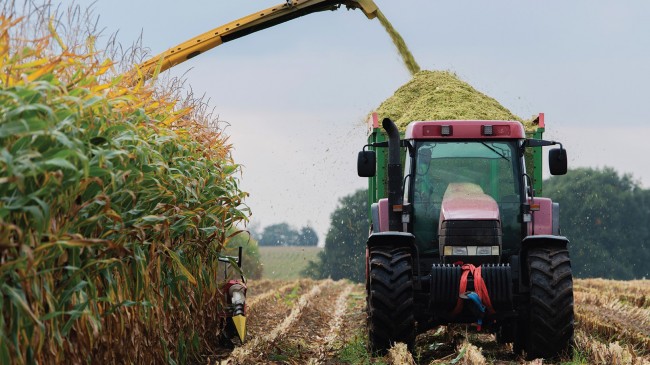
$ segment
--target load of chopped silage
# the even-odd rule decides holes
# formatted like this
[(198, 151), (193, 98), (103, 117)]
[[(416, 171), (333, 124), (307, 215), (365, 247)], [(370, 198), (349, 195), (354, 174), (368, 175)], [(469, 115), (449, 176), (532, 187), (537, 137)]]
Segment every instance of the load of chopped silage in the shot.
[(380, 119), (387, 117), (392, 119), (403, 132), (411, 121), (434, 120), (515, 120), (522, 122), (527, 130), (532, 129), (532, 124), (515, 115), (494, 99), (478, 91), (467, 83), (461, 80), (453, 73), (446, 71), (434, 71), (424, 70), (415, 74), (411, 80), (402, 86), (390, 97), (383, 102), (376, 111)]

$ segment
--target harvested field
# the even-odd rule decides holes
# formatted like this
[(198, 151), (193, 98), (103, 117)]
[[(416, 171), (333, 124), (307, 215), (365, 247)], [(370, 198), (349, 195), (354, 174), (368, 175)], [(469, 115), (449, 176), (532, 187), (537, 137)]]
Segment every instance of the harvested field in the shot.
[(650, 316), (647, 299), (650, 294), (650, 280), (625, 282), (597, 279), (575, 280), (576, 325), (575, 350), (571, 356), (554, 362), (545, 360), (525, 361), (521, 356), (513, 354), (511, 345), (498, 345), (493, 334), (477, 333), (465, 325), (443, 326), (418, 336), (415, 350), (411, 354), (399, 343), (384, 357), (374, 357), (366, 351), (367, 339), (365, 333), (365, 291), (362, 285), (341, 281), (324, 280), (318, 281), (305, 279), (286, 281), (264, 279), (249, 282), (248, 304), (249, 308), (249, 330), (247, 342), (233, 351), (225, 350), (220, 356), (207, 360), (211, 364), (565, 364), (650, 364)]

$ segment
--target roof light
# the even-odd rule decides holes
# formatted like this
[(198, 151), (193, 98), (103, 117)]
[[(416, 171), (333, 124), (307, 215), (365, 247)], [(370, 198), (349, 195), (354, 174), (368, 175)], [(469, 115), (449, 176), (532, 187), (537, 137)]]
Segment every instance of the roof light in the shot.
[(483, 125), (483, 135), (488, 136), (492, 136), (493, 134), (493, 126), (491, 125)]
[(442, 125), (441, 128), (441, 135), (444, 136), (451, 136), (452, 134), (452, 126), (450, 125)]

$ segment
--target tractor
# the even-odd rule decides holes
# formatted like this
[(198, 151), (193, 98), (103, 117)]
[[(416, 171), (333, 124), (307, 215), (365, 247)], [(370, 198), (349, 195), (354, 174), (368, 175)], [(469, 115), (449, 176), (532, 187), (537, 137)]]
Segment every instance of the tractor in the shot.
[[(535, 195), (541, 188), (541, 148), (547, 146), (558, 145), (548, 151), (550, 174), (563, 175), (567, 170), (567, 153), (560, 143), (528, 136), (520, 121), (411, 121), (400, 140), (400, 132), (394, 122), (387, 118), (383, 119), (381, 132), (377, 115), (371, 118), (369, 142), (359, 154), (357, 164), (359, 176), (369, 178), (369, 197), (370, 233), (366, 247), (366, 285), (369, 345), (373, 351), (383, 353), (397, 342), (406, 343), (412, 350), (417, 335), (441, 325), (464, 323), (477, 330), (496, 334), (498, 343), (512, 343), (515, 353), (525, 353), (527, 358), (553, 358), (569, 351), (573, 339), (574, 323), (572, 273), (567, 238), (561, 235), (559, 224), (559, 204)], [(544, 129), (544, 115), (540, 114), (535, 123), (538, 128), (534, 137), (540, 137)]]

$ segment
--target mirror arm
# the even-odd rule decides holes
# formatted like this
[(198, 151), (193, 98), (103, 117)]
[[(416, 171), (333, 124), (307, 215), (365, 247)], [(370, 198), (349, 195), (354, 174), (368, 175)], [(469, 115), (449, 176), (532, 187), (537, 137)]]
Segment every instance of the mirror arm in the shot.
[[(386, 141), (382, 141), (384, 142), (376, 142), (368, 144), (363, 147), (376, 147), (374, 148), (383, 147), (388, 147), (388, 142)], [(411, 141), (405, 140), (400, 140), (400, 147), (406, 147), (410, 149), (414, 148), (413, 147), (410, 142)]]
[(565, 150), (564, 149), (561, 143), (556, 141), (541, 140), (533, 139), (525, 139), (520, 148), (520, 152), (522, 156), (525, 152), (525, 149), (531, 147), (542, 147), (555, 145), (559, 145), (561, 150)]

